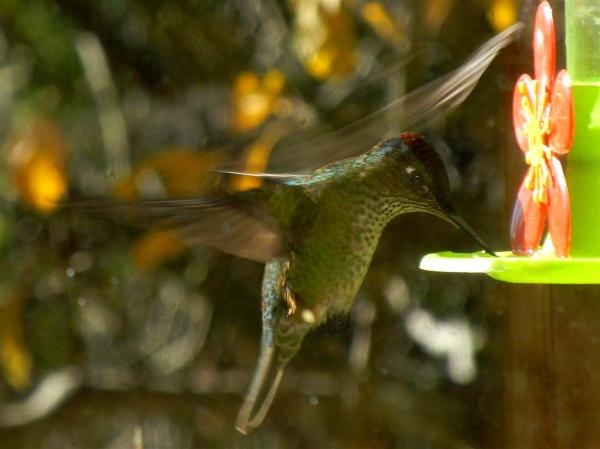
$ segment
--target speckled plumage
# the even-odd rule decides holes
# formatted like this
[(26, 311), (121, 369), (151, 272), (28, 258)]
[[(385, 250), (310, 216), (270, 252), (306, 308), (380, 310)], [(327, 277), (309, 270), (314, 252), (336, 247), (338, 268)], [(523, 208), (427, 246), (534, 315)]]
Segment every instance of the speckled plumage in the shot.
[(386, 140), (363, 155), (328, 165), (304, 177), (291, 179), (265, 187), (268, 208), (280, 225), (286, 241), (286, 251), (266, 264), (262, 291), (263, 335), (258, 366), (245, 403), (240, 412), (237, 424), (238, 430), (247, 433), (259, 424), (265, 416), (285, 366), (298, 350), (305, 335), (332, 315), (348, 312), (363, 281), (382, 232), (388, 221), (403, 213), (426, 212), (448, 219), (454, 214), (448, 198), (448, 181), (442, 161), (433, 148), (418, 135), (406, 133), (397, 138)]

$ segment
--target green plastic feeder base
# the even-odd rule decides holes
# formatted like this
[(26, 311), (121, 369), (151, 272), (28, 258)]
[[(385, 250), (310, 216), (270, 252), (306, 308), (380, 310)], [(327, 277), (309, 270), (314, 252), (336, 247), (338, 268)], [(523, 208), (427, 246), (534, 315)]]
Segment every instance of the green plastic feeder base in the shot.
[(494, 257), (482, 252), (466, 253), (440, 252), (426, 255), (421, 261), (420, 268), (429, 271), (463, 273), (484, 273), (497, 280), (514, 283), (553, 284), (600, 284), (600, 258), (557, 258), (553, 256), (544, 254), (536, 254), (530, 257), (515, 256), (511, 251), (497, 253), (499, 257)]

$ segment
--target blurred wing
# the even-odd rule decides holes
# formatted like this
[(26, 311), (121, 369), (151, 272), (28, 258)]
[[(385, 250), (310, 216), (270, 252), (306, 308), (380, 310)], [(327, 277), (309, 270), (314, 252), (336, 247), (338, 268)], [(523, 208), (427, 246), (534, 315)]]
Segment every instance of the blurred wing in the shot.
[(236, 256), (264, 263), (281, 254), (284, 249), (284, 241), (282, 232), (276, 222), (259, 204), (254, 205), (249, 201), (240, 200), (234, 196), (174, 199), (138, 201), (117, 203), (106, 200), (93, 200), (75, 201), (65, 204), (69, 209), (101, 215), (132, 226), (151, 227), (173, 232), (188, 244), (205, 245)]
[(399, 129), (403, 131), (418, 131), (434, 119), (447, 115), (459, 106), (471, 92), (482, 75), (499, 51), (513, 41), (522, 27), (522, 24), (516, 24), (498, 34), (481, 46), (465, 64), (446, 75), (418, 88), (374, 113), (350, 125), (299, 144), (277, 149), (272, 153), (268, 166), (270, 172), (303, 172), (320, 167), (328, 163), (361, 154), (384, 138), (389, 129)]

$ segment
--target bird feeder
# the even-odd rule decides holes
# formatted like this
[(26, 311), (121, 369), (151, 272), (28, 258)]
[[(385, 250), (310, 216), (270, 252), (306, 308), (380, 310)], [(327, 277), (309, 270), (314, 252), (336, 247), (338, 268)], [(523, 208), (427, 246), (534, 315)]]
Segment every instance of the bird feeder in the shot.
[[(498, 252), (498, 258), (481, 252), (473, 253), (442, 252), (426, 255), (421, 261), (420, 269), (443, 272), (485, 273), (497, 280), (518, 283), (571, 284), (600, 284), (600, 51), (600, 23), (597, 19), (598, 9), (597, 0), (566, 0), (565, 4), (567, 53), (567, 69), (556, 73), (554, 27), (550, 5), (544, 0), (538, 7), (533, 33), (534, 77), (524, 73), (516, 82), (513, 98), (513, 121), (517, 143), (529, 168), (518, 193), (511, 224), (511, 251)], [(559, 157), (568, 154), (567, 178), (565, 178)], [(549, 231), (544, 243), (540, 246), (544, 227)]]

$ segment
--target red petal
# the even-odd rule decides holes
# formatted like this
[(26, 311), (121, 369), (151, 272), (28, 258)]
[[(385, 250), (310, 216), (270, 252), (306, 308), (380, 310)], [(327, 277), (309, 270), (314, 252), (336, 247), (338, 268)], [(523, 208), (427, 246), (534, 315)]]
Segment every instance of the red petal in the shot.
[(525, 129), (525, 125), (527, 122), (527, 114), (522, 102), (524, 97), (529, 100), (529, 104), (533, 104), (531, 96), (526, 93), (525, 94), (521, 92), (520, 86), (528, 86), (527, 93), (532, 85), (532, 80), (530, 76), (526, 74), (522, 74), (515, 85), (513, 96), (513, 123), (516, 139), (522, 151), (526, 152), (528, 149), (528, 138)]
[(561, 154), (565, 154), (571, 149), (573, 138), (574, 117), (573, 106), (573, 99), (570, 76), (566, 70), (561, 70), (556, 77), (552, 95), (550, 117), (549, 115), (550, 125), (549, 142), (550, 146), (555, 153)]
[(556, 158), (552, 157), (548, 164), (550, 169), (551, 179), (549, 187), (548, 212), (548, 225), (549, 231), (555, 250), (557, 257), (566, 257), (569, 255), (571, 236), (571, 224), (569, 194), (566, 182), (560, 161)]
[(527, 188), (524, 181), (521, 186), (518, 195), (513, 211), (511, 223), (511, 242), (512, 250), (515, 254), (530, 255), (537, 249), (540, 243), (544, 226), (544, 221), (546, 216), (547, 208), (546, 204), (542, 203), (537, 203), (533, 200), (532, 191)]
[(555, 72), (555, 34), (552, 14), (552, 10), (547, 1), (542, 1), (538, 7), (535, 20), (533, 45), (534, 55), (535, 77), (545, 88), (549, 88), (552, 84), (553, 77)]

